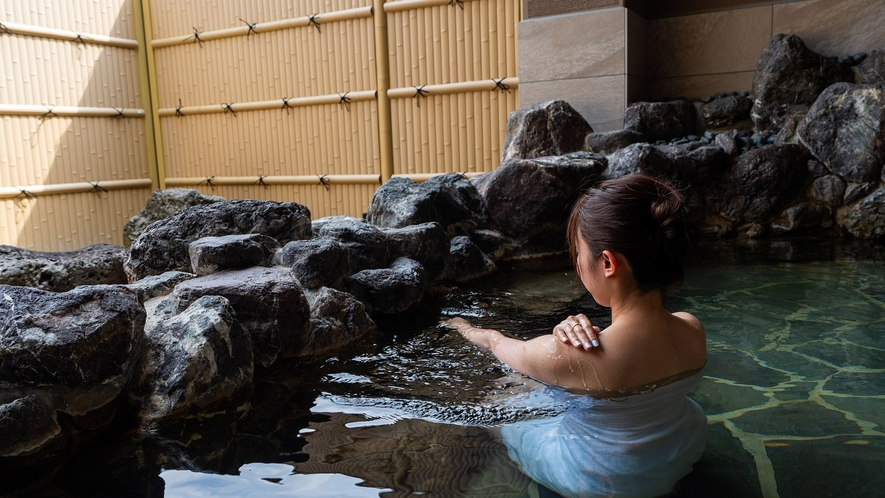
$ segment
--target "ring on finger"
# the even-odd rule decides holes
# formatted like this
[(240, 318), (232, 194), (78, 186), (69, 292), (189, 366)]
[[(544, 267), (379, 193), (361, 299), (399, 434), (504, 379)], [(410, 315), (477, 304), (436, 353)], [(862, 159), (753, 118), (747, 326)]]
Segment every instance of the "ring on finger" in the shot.
[(580, 323), (575, 323), (571, 326), (571, 330), (574, 330), (575, 327), (579, 327), (580, 325)]

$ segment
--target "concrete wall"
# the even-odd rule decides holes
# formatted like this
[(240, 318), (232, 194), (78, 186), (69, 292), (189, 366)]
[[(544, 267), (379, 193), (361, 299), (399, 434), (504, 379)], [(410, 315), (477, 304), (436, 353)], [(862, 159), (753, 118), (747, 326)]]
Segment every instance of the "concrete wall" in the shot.
[(841, 56), (885, 47), (885, 3), (881, 0), (808, 0), (751, 6), (685, 15), (648, 19), (641, 14), (648, 9), (622, 7), (525, 20), (519, 26), (520, 107), (555, 98), (567, 100), (588, 120), (596, 131), (619, 129), (623, 123), (623, 109), (634, 101), (670, 97), (701, 97), (723, 91), (751, 90), (754, 71), (762, 51), (772, 36), (781, 32), (799, 35), (811, 49), (826, 55)]

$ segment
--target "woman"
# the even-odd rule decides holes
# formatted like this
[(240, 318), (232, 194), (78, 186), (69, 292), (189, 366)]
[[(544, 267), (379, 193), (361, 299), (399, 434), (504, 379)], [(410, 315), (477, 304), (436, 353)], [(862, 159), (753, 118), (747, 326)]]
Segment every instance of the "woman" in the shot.
[(682, 195), (672, 187), (651, 177), (636, 174), (604, 182), (584, 195), (573, 208), (568, 225), (568, 241), (574, 267), (583, 285), (600, 305), (612, 308), (612, 324), (602, 332), (583, 315), (570, 316), (554, 328), (552, 334), (527, 341), (512, 339), (492, 329), (473, 328), (462, 317), (447, 321), (467, 339), (491, 350), (500, 360), (522, 373), (571, 392), (559, 391), (570, 405), (566, 413), (553, 419), (525, 422), (501, 428), (511, 455), (531, 477), (566, 496), (657, 496), (668, 493), (700, 457), (706, 440), (706, 420), (699, 406), (685, 396), (699, 379), (706, 360), (705, 331), (698, 319), (685, 312), (670, 313), (663, 306), (663, 293), (683, 280), (682, 258), (689, 244)]

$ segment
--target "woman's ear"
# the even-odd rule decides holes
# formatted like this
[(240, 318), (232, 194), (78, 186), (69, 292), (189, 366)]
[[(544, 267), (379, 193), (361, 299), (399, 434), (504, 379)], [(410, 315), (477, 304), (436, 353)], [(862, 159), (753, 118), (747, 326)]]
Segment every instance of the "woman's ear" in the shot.
[(608, 250), (604, 250), (601, 255), (603, 266), (604, 273), (602, 274), (606, 277), (610, 277), (616, 275), (619, 264), (618, 258), (615, 254)]

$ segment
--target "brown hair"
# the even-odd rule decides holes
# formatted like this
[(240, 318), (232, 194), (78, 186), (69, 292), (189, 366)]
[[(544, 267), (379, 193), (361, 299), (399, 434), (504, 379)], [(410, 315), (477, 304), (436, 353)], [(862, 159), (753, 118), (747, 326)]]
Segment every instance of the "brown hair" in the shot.
[(634, 277), (641, 292), (666, 289), (678, 286), (684, 279), (683, 260), (690, 243), (689, 230), (685, 215), (684, 200), (680, 192), (669, 184), (642, 174), (633, 174), (605, 181), (590, 190), (579, 199), (572, 210), (568, 223), (567, 236), (573, 265), (577, 268), (577, 240), (578, 234), (588, 244), (593, 260), (597, 259), (604, 250), (622, 254), (632, 269)]

